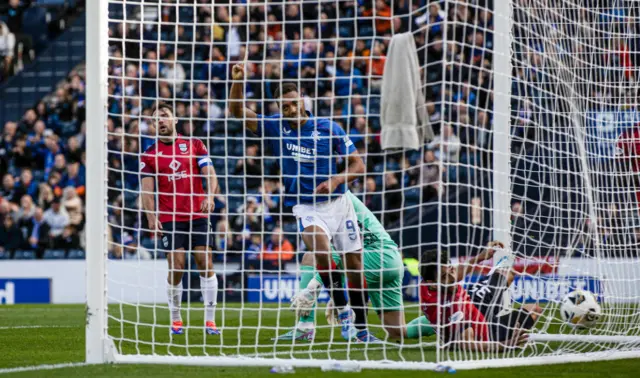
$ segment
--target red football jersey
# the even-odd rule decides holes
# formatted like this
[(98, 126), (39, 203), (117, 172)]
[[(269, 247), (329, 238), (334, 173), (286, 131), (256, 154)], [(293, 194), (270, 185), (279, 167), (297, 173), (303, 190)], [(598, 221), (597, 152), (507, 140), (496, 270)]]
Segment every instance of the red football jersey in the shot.
[[(633, 173), (640, 173), (640, 128), (634, 126), (634, 128), (624, 131), (618, 138), (616, 146), (616, 158), (627, 159)], [(640, 205), (640, 191), (636, 191), (636, 197), (637, 201)]]
[(149, 147), (141, 156), (140, 170), (143, 175), (150, 175), (156, 178), (156, 190), (159, 194), (158, 204), (159, 218), (160, 222), (179, 221), (188, 221), (200, 218), (207, 218), (208, 215), (200, 212), (200, 208), (206, 197), (203, 182), (205, 177), (200, 174), (201, 168), (212, 163), (207, 150), (202, 141), (195, 139), (187, 139), (178, 135), (173, 143), (167, 144), (160, 141)]
[(458, 283), (455, 293), (452, 297), (441, 296), (442, 303), (440, 313), (440, 320), (438, 317), (438, 296), (437, 291), (429, 289), (428, 285), (420, 284), (420, 299), (422, 311), (432, 324), (437, 325), (444, 323), (443, 332), (441, 335), (442, 339), (446, 342), (458, 339), (457, 334), (461, 333), (469, 327), (473, 328), (475, 335), (477, 341), (489, 341), (489, 336), (488, 326), (484, 316), (471, 301), (470, 297), (464, 288)]

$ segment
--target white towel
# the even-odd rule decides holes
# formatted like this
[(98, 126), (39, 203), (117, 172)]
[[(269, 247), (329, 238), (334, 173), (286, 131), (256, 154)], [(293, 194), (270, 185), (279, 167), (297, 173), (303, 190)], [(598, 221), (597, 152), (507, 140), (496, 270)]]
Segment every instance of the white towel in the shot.
[(408, 33), (393, 35), (387, 55), (382, 82), (381, 107), (381, 149), (394, 149), (398, 148), (418, 150), (426, 142), (431, 141), (434, 137), (433, 129), (429, 123), (427, 115), (424, 96), (421, 86), (420, 70), (414, 38), (412, 34)]

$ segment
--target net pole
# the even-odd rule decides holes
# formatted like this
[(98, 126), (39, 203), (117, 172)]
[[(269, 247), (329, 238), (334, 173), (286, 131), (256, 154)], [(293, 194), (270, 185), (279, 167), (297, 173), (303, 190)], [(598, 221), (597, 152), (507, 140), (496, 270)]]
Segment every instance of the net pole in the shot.
[(107, 56), (108, 22), (108, 1), (104, 0), (87, 2), (86, 9), (86, 89), (87, 109), (86, 113), (87, 135), (86, 143), (87, 159), (87, 168), (86, 223), (86, 286), (87, 302), (85, 339), (86, 337), (85, 356), (87, 363), (107, 363), (106, 331), (107, 327), (106, 306), (106, 261), (105, 257), (106, 245), (106, 171), (105, 167), (106, 157), (105, 135), (107, 87), (106, 67), (108, 63)]
[(504, 0), (496, 4), (494, 15), (494, 41), (493, 70), (493, 145), (493, 239), (502, 241), (506, 246), (505, 250), (497, 251), (494, 259), (495, 263), (506, 256), (511, 249), (511, 226), (510, 222), (511, 210), (511, 144), (510, 121), (511, 103), (512, 43), (513, 7), (512, 0)]

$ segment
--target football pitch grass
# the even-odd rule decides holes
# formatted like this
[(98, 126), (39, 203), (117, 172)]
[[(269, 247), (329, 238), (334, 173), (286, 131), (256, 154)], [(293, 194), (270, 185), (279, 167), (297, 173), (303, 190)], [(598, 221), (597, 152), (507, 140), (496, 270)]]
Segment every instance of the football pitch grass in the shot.
[[(222, 336), (205, 336), (202, 327), (202, 309), (199, 305), (191, 311), (183, 311), (183, 318), (188, 327), (184, 335), (170, 337), (168, 330), (168, 313), (166, 308), (142, 307), (111, 305), (109, 309), (109, 333), (115, 340), (116, 347), (124, 354), (194, 355), (248, 355), (265, 357), (368, 360), (436, 361), (435, 338), (424, 338), (420, 343), (411, 340), (402, 348), (395, 343), (373, 346), (357, 345), (344, 343), (337, 329), (328, 328), (322, 316), (318, 316), (319, 327), (314, 343), (279, 342), (275, 345), (271, 338), (288, 330), (294, 323), (294, 315), (287, 309), (265, 304), (259, 313), (257, 305), (235, 305), (217, 313), (217, 322), (222, 331)], [(0, 370), (21, 367), (69, 363), (80, 363), (84, 361), (85, 309), (80, 305), (15, 305), (0, 307)], [(119, 377), (123, 376), (152, 377), (174, 377), (178, 376), (201, 377), (256, 377), (270, 375), (268, 368), (232, 368), (159, 365), (89, 365), (46, 370), (11, 372), (3, 376), (28, 377)], [(464, 377), (595, 377), (636, 377), (640, 368), (640, 360), (618, 360), (614, 361), (467, 371), (459, 371), (456, 375)], [(363, 370), (358, 376), (399, 378), (443, 374), (432, 372)], [(295, 375), (310, 377), (340, 375), (341, 373), (324, 373), (317, 369), (296, 369)], [(377, 316), (370, 312), (373, 333), (382, 337)], [(408, 318), (418, 315), (410, 313)]]

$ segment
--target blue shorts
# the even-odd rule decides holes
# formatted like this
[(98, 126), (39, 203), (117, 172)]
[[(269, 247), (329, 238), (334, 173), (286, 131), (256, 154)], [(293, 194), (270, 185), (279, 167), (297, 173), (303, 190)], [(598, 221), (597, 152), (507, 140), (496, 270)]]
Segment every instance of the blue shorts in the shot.
[(183, 249), (186, 251), (192, 251), (195, 247), (210, 246), (214, 246), (214, 238), (208, 218), (200, 218), (192, 221), (172, 222), (166, 222), (162, 223), (162, 236), (160, 244), (163, 249), (169, 251), (174, 251), (178, 249)]

